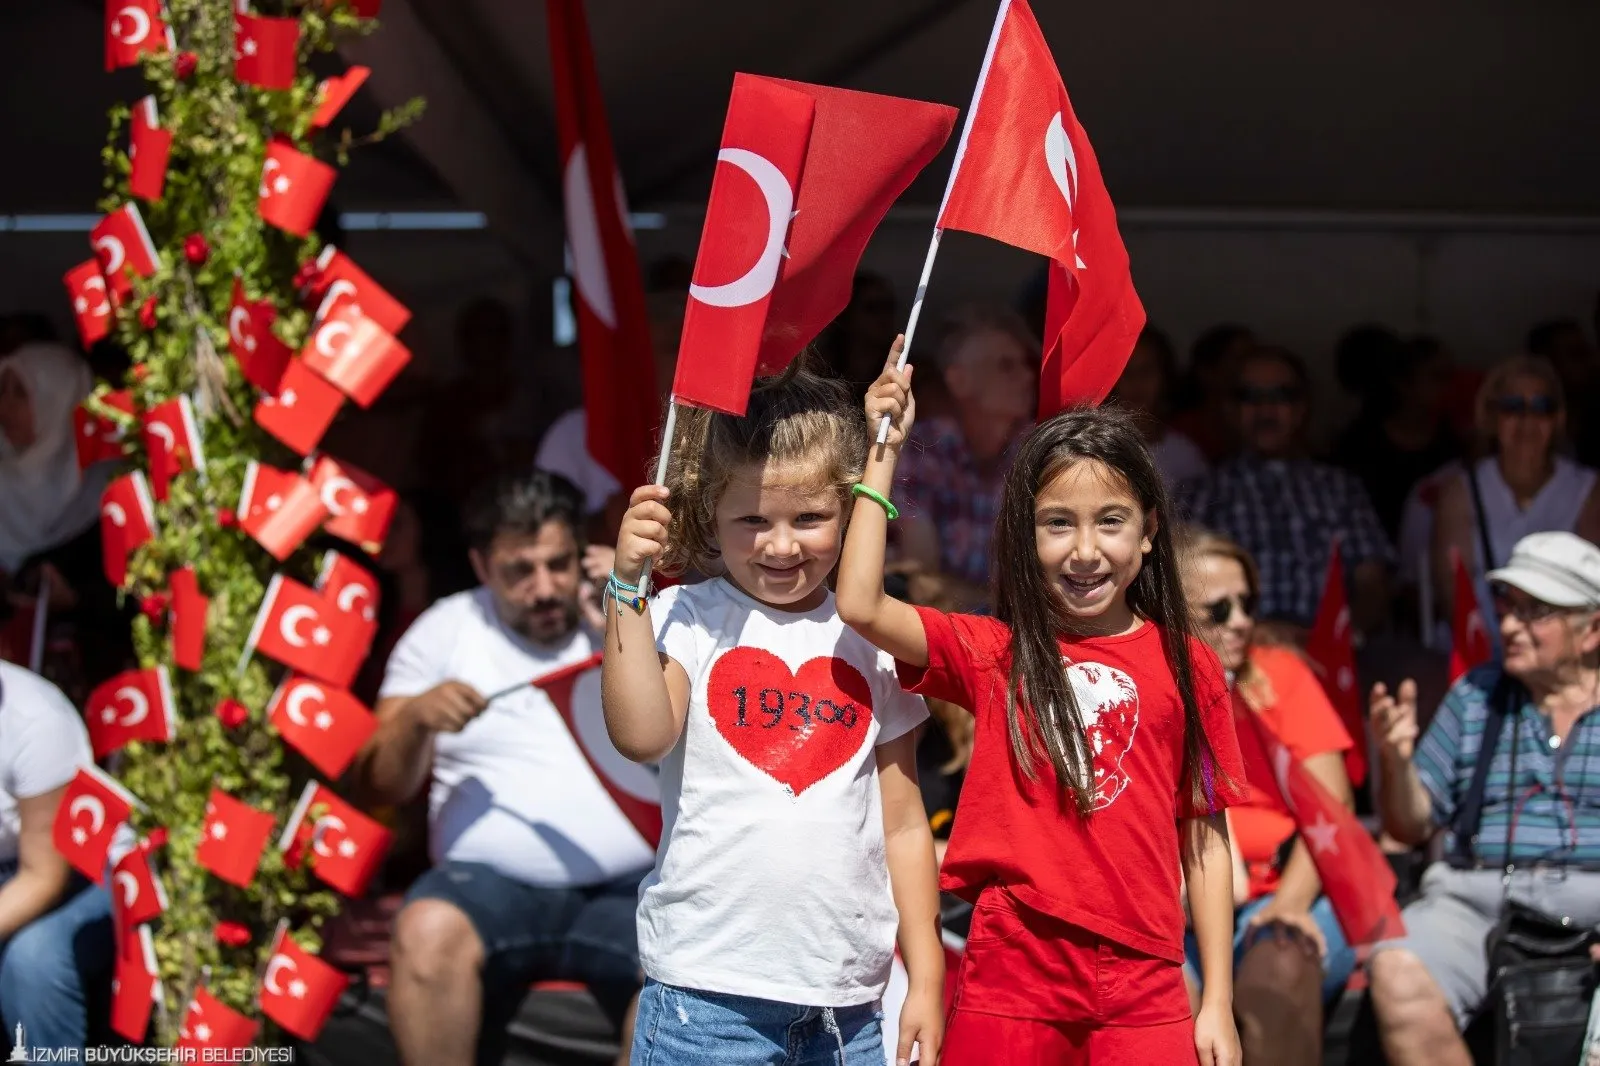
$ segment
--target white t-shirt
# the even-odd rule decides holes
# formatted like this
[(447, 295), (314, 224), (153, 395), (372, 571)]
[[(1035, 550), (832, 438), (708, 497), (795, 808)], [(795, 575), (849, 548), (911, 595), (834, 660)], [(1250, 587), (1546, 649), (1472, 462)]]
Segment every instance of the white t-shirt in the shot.
[[(429, 807), (430, 854), (435, 864), (450, 860), (488, 864), (506, 876), (537, 887), (591, 886), (650, 866), (652, 852), (606, 792), (544, 691), (529, 686), (495, 701), (461, 732), (436, 735)], [(379, 698), (416, 696), (447, 680), (458, 680), (487, 695), (589, 657), (599, 646), (593, 635), (580, 627), (563, 645), (548, 648), (531, 644), (500, 622), (490, 591), (481, 587), (439, 600), (420, 616), (398, 642), (388, 661)], [(574, 716), (592, 748), (596, 737), (605, 739), (597, 673), (581, 678), (574, 691)], [(628, 764), (639, 775), (650, 771)]]
[(815, 1006), (847, 1006), (878, 1000), (889, 978), (897, 921), (889, 880), (874, 748), (904, 735), (927, 717), (925, 704), (899, 687), (892, 659), (840, 622), (832, 595), (813, 612), (771, 611), (721, 578), (662, 591), (651, 603), (659, 649), (682, 666), (693, 684), (684, 733), (661, 764), (664, 829), (655, 868), (641, 886), (638, 929), (642, 968), (656, 981), (700, 990)]
[(74, 706), (58, 688), (40, 676), (8, 662), (0, 661), (0, 866), (17, 861), (20, 819), (16, 801), (40, 796), (66, 784), (81, 766), (91, 765), (92, 757), (86, 729)]
[(584, 409), (579, 407), (562, 415), (549, 427), (539, 445), (535, 460), (535, 467), (565, 477), (584, 493), (586, 511), (592, 514), (603, 510), (608, 500), (621, 489), (620, 483), (588, 453), (586, 445), (586, 419)]

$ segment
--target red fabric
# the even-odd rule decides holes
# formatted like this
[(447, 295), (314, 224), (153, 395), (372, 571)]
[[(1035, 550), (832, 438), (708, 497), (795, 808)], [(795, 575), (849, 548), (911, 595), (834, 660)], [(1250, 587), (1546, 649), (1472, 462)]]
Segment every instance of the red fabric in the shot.
[[(125, 430), (122, 422), (90, 412), (86, 404), (80, 404), (74, 411), (74, 423), (79, 469), (85, 469), (97, 462), (122, 458)], [(102, 394), (99, 398), (101, 404), (133, 416), (134, 404), (130, 390), (125, 389)], [(98, 265), (93, 260), (81, 266), (92, 267), (98, 277)], [(99, 297), (104, 298), (103, 279)]]
[(1236, 711), (1244, 721), (1239, 728), (1250, 779), (1275, 781), (1281, 799), (1292, 813), (1320, 876), (1323, 888), (1348, 941), (1354, 948), (1406, 935), (1395, 891), (1397, 882), (1392, 866), (1354, 815), (1311, 775), (1260, 715), (1251, 714), (1240, 699)]
[[(1347, 752), (1353, 742), (1311, 669), (1295, 652), (1285, 648), (1257, 647), (1250, 652), (1251, 664), (1266, 677), (1274, 696), (1273, 704), (1255, 712), (1288, 748), (1297, 761), (1317, 755)], [(1281, 844), (1295, 832), (1295, 821), (1270, 774), (1263, 778), (1247, 756), (1248, 799), (1229, 810), (1231, 832), (1250, 873), (1250, 898), (1254, 899), (1275, 890), (1280, 872), (1271, 865)], [(1251, 738), (1240, 732), (1241, 751), (1248, 750)]]
[[(112, 305), (99, 259), (92, 258), (73, 267), (62, 278), (71, 299), (82, 346), (87, 350), (110, 333)], [(80, 465), (88, 465), (83, 463), (83, 441), (80, 436)], [(117, 452), (106, 457), (120, 458), (120, 447)]]
[(117, 938), (126, 947), (131, 947), (138, 939), (137, 926), (160, 917), (167, 905), (165, 892), (150, 860), (150, 849), (147, 841), (141, 841), (125, 853), (113, 867), (110, 894)]
[[(1095, 754), (1096, 808), (1085, 821), (1058, 788), (1048, 763), (1035, 760), (1035, 779), (1028, 779), (1014, 761), (1007, 727), (1006, 694), (1009, 672), (1009, 629), (997, 620), (918, 608), (927, 636), (930, 663), (925, 672), (900, 663), (901, 681), (909, 690), (970, 708), (976, 715), (976, 739), (942, 873), (941, 888), (973, 901), (989, 883), (1002, 883), (1025, 904), (1140, 951), (1179, 963), (1183, 957), (1178, 820), (1203, 813), (1192, 809), (1183, 772), (1184, 714), (1158, 627), (1148, 623), (1126, 636), (1061, 640)], [(1202, 643), (1192, 642), (1196, 696), (1217, 764), (1212, 780), (1217, 810), (1243, 800), (1245, 779), (1232, 720), (1231, 702), (1217, 658)], [(1091, 692), (1097, 705), (1082, 703)]]
[(1353, 742), (1345, 754), (1346, 770), (1353, 786), (1359, 787), (1365, 781), (1367, 766), (1367, 739), (1365, 715), (1357, 675), (1340, 542), (1337, 535), (1333, 541), (1323, 590), (1312, 629), (1307, 639), (1306, 653), (1330, 701)]
[(319, 594), (355, 627), (358, 638), (341, 648), (343, 660), (337, 671), (342, 687), (349, 687), (369, 652), (377, 631), (377, 617), (380, 595), (376, 579), (371, 573), (344, 554), (330, 551), (325, 556), (314, 585)]
[(349, 464), (321, 455), (308, 476), (331, 514), (324, 524), (325, 531), (359, 547), (371, 555), (381, 551), (398, 505), (398, 494), (376, 477)]
[(300, 26), (298, 17), (269, 17), (238, 13), (235, 17), (235, 76), (241, 82), (272, 90), (292, 89), (298, 68), (297, 55)]
[(130, 201), (100, 219), (90, 231), (90, 242), (95, 251), (105, 278), (116, 298), (132, 295), (132, 283), (128, 276), (129, 272), (141, 277), (151, 277), (161, 268), (161, 259), (137, 206)]
[(52, 828), (52, 841), (63, 858), (86, 878), (97, 884), (103, 883), (110, 844), (120, 826), (128, 820), (135, 802), (132, 794), (99, 768), (91, 765), (80, 768), (63, 793)]
[(626, 488), (647, 479), (658, 418), (658, 386), (643, 284), (610, 133), (582, 0), (551, 0), (546, 4), (568, 242), (572, 259), (586, 423), (586, 448), (590, 455)]
[(344, 401), (343, 394), (321, 376), (307, 368), (302, 360), (291, 358), (284, 369), (277, 390), (261, 399), (253, 413), (254, 420), (272, 436), (299, 454), (305, 455), (313, 451), (337, 415)]
[(243, 1048), (253, 1044), (258, 1028), (257, 1022), (217, 1000), (205, 987), (197, 987), (189, 1005), (175, 1046), (179, 1048)]
[(121, 587), (126, 579), (129, 555), (154, 537), (155, 519), (149, 486), (143, 473), (137, 470), (111, 481), (101, 497), (101, 525), (104, 568), (107, 578), (114, 587)]
[(312, 781), (307, 784), (295, 811), (280, 838), (279, 847), (286, 852), (285, 862), (292, 867), (308, 859), (314, 873), (325, 882), (352, 898), (359, 898), (381, 864), (392, 838), (388, 830), (319, 783)]
[(369, 408), (411, 360), (412, 354), (406, 346), (374, 320), (364, 315), (359, 305), (351, 301), (338, 302), (320, 320), (300, 352), (301, 361), (361, 406)]
[[(319, 217), (337, 176), (337, 171), (331, 166), (295, 148), (285, 137), (275, 137), (269, 145), (265, 155), (258, 193), (258, 211), (264, 221), (299, 237), (307, 236)], [(289, 22), (298, 26), (298, 19), (284, 19)]]
[(314, 1041), (328, 1019), (349, 981), (349, 977), (298, 945), (285, 932), (280, 934), (262, 977), (259, 1002), (263, 1014), (303, 1040)]
[(192, 671), (200, 671), (203, 662), (209, 598), (201, 593), (196, 570), (191, 565), (174, 571), (169, 579), (169, 591), (171, 596), (170, 625), (174, 664), (181, 668)]
[(1474, 581), (1458, 550), (1451, 547), (1451, 558), (1453, 573), (1452, 637), (1449, 667), (1449, 680), (1452, 684), (1471, 669), (1490, 660), (1493, 654), (1492, 646), (1478, 599)]
[(252, 460), (248, 463), (236, 514), (239, 525), (276, 559), (281, 562), (301, 546), (309, 535), (320, 526), (329, 513), (315, 487), (297, 471), (287, 471)]
[(123, 936), (117, 948), (112, 988), (111, 1026), (114, 1032), (135, 1043), (142, 1043), (148, 1026), (149, 1017), (158, 994), (158, 972), (149, 926), (140, 926), (135, 935)]
[(310, 123), (311, 129), (319, 129), (327, 127), (353, 96), (356, 91), (370, 76), (371, 68), (354, 64), (343, 74), (330, 77), (319, 83), (317, 98), (318, 104)]
[(95, 760), (101, 760), (132, 741), (166, 742), (173, 738), (175, 727), (175, 711), (167, 669), (163, 666), (125, 671), (106, 680), (90, 693), (84, 709), (84, 717)]
[(410, 310), (389, 293), (354, 263), (352, 259), (333, 245), (327, 245), (315, 260), (317, 282), (312, 288), (321, 301), (314, 319), (319, 321), (346, 304), (354, 305), (354, 312), (376, 322), (391, 334), (399, 334), (411, 318)]
[(250, 648), (288, 667), (339, 687), (346, 687), (353, 679), (370, 638), (359, 618), (345, 613), (315, 590), (280, 574), (272, 578), (252, 630)]
[(156, 97), (149, 94), (134, 105), (131, 116), (129, 159), (130, 163), (129, 188), (132, 194), (148, 201), (161, 200), (174, 134), (160, 126)]
[(170, 480), (182, 471), (204, 467), (205, 460), (197, 421), (188, 395), (179, 395), (160, 403), (144, 412), (142, 419), (144, 441), (149, 461), (151, 485), (156, 500), (165, 501)]
[(170, 31), (164, 22), (162, 0), (119, 0), (105, 4), (105, 71), (109, 72), (122, 67), (137, 65), (142, 55), (147, 53), (158, 54), (169, 48)]
[(260, 810), (214, 787), (209, 797), (201, 838), (196, 851), (196, 862), (223, 880), (242, 888), (249, 887), (253, 881), (263, 849), (274, 828), (275, 818), (271, 813)]
[(292, 675), (277, 687), (266, 709), (269, 722), (290, 745), (331, 780), (341, 777), (362, 747), (377, 729), (377, 719), (357, 698), (344, 690), (325, 685), (309, 678)]
[(1003, 884), (987, 887), (978, 899), (965, 949), (958, 968), (953, 1008), (940, 1061), (950, 1066), (1003, 1062), (1011, 1066), (1126, 1063), (1130, 1066), (1193, 1060), (1192, 1023), (1181, 963), (1136, 951), (1117, 941), (1028, 906)]
[(269, 300), (251, 301), (247, 298), (241, 279), (235, 278), (228, 322), (231, 352), (239, 364), (243, 378), (269, 393), (278, 389), (289, 360), (294, 352), (278, 338), (271, 328), (276, 318), (276, 309)]

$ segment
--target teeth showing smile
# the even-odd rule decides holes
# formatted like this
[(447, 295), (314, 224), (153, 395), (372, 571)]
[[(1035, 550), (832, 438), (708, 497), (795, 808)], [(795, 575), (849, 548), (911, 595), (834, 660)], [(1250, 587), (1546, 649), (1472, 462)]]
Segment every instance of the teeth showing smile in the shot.
[(1107, 581), (1107, 575), (1098, 575), (1090, 578), (1081, 578), (1065, 577), (1066, 584), (1075, 592), (1084, 593), (1092, 592)]

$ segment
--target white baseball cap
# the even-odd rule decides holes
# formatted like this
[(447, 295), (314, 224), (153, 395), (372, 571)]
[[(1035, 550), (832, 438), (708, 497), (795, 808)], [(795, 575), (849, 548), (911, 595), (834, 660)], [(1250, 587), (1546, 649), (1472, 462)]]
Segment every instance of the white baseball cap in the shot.
[(1518, 589), (1537, 600), (1555, 607), (1574, 608), (1600, 607), (1600, 547), (1569, 532), (1541, 532), (1528, 535), (1517, 542), (1507, 565), (1489, 572), (1486, 576), (1490, 582), (1500, 582)]

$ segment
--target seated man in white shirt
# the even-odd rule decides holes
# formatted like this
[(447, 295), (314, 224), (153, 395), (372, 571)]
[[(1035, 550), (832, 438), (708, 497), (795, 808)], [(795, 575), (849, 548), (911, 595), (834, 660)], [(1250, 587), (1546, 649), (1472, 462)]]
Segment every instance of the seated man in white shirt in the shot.
[(409, 1066), (458, 1066), (501, 1059), (506, 1029), (532, 980), (583, 981), (622, 1032), (622, 1048), (631, 1044), (631, 1004), (640, 983), (634, 915), (638, 883), (653, 864), (654, 853), (613, 803), (546, 694), (528, 684), (487, 704), (485, 697), (590, 657), (601, 640), (579, 622), (582, 503), (577, 490), (563, 478), (539, 471), (495, 484), (468, 510), (467, 529), (471, 563), (482, 585), (436, 602), (406, 632), (390, 655), (376, 710), (381, 724), (360, 763), (366, 791), (379, 802), (402, 803), (428, 784), (431, 869), (414, 884), (393, 930), (389, 1017), (402, 1060)]
[(20, 1024), (28, 1048), (83, 1049), (88, 1039), (88, 1001), (108, 987), (114, 948), (108, 894), (74, 874), (52, 843), (52, 829), (65, 787), (80, 767), (91, 763), (88, 736), (76, 709), (55, 685), (22, 668), (0, 660), (0, 1021), (0, 1049), (4, 1049)]

